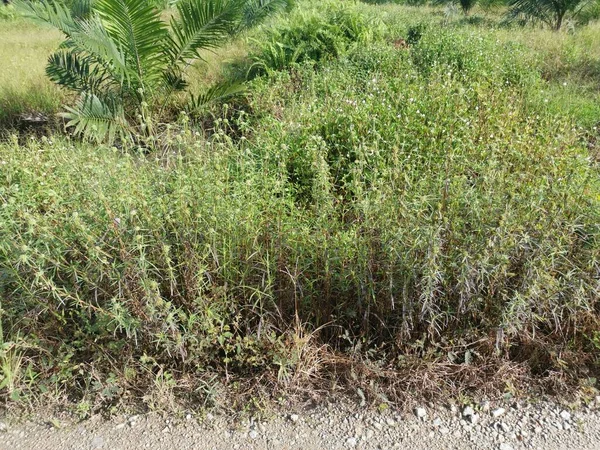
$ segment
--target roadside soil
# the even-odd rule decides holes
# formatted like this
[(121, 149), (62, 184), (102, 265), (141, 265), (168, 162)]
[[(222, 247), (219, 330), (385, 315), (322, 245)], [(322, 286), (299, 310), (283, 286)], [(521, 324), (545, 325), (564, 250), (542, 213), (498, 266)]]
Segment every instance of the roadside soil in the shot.
[(480, 449), (508, 450), (527, 449), (562, 450), (585, 450), (600, 449), (600, 397), (594, 402), (575, 410), (554, 402), (527, 404), (515, 402), (489, 403), (485, 402), (470, 406), (425, 405), (406, 412), (395, 411), (391, 408), (381, 412), (361, 406), (338, 403), (275, 413), (269, 419), (233, 419), (225, 413), (204, 413), (200, 416), (190, 412), (176, 418), (153, 414), (115, 417), (109, 421), (96, 416), (82, 422), (46, 420), (42, 417), (19, 423), (11, 423), (8, 419), (0, 422), (0, 450), (121, 450), (156, 449), (283, 449), (287, 450), (348, 449), (409, 449), (413, 450)]

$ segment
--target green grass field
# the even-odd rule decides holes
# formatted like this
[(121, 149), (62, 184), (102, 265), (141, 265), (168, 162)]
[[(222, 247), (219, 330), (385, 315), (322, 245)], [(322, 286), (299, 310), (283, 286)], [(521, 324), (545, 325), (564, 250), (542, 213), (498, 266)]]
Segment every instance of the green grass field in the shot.
[(245, 402), (267, 389), (272, 400), (313, 388), (334, 390), (341, 386), (380, 402), (401, 401), (411, 395), (524, 394), (534, 387), (553, 393), (574, 386), (582, 395), (593, 395), (600, 370), (600, 79), (600, 24), (593, 22), (559, 33), (537, 27), (502, 26), (500, 10), (475, 10), (469, 18), (445, 15), (442, 8), (380, 4), (306, 2), (246, 33), (193, 68), (189, 79), (192, 92), (241, 73), (250, 75), (245, 94), (209, 107), (199, 116), (178, 115), (162, 126), (156, 149), (87, 143), (52, 128), (45, 135), (25, 136), (12, 128), (22, 113), (56, 114), (72, 96), (45, 80), (45, 61), (60, 42), (59, 35), (16, 18), (0, 21), (0, 120), (6, 137), (0, 144), (0, 395), (16, 404), (31, 405), (49, 401), (67, 403), (83, 416), (105, 407), (111, 411), (135, 400), (155, 409), (178, 402), (218, 403), (223, 384)]
[(53, 114), (59, 110), (65, 98), (64, 94), (47, 79), (44, 70), (48, 56), (60, 43), (60, 34), (52, 29), (45, 29), (18, 19), (1, 21), (0, 34), (0, 59), (2, 63), (0, 67), (0, 123), (5, 127), (15, 124), (20, 115), (36, 113)]

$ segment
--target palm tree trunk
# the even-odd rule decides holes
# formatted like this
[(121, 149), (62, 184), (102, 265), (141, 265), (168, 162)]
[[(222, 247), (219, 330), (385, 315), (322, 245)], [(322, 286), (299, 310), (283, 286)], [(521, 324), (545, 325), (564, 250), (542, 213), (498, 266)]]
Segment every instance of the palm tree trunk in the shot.
[(561, 11), (562, 12), (557, 12), (556, 21), (554, 25), (554, 31), (558, 31), (561, 29), (563, 20), (564, 18), (565, 12)]

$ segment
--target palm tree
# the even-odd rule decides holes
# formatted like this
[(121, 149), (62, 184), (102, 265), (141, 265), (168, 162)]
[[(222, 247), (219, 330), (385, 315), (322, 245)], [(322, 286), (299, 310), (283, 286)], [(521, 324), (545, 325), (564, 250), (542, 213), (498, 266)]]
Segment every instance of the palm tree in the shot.
[(538, 20), (543, 22), (556, 31), (560, 30), (567, 14), (576, 17), (586, 7), (598, 0), (510, 0), (508, 16), (509, 21), (522, 19), (529, 20)]
[[(162, 19), (161, 12), (146, 0), (76, 0), (70, 8), (59, 2), (35, 2), (24, 0), (15, 0), (17, 7), (24, 15), (55, 27), (63, 33), (65, 38), (58, 51), (49, 57), (46, 73), (52, 81), (79, 94), (79, 100), (63, 114), (75, 132), (101, 141), (107, 138), (111, 141), (118, 135), (122, 137), (135, 135), (152, 136), (153, 114), (162, 110), (172, 95), (187, 88), (185, 73), (192, 63), (202, 58), (200, 51), (215, 49), (233, 34), (256, 22), (282, 6), (289, 4), (289, 0), (178, 0), (175, 13), (168, 22)], [(195, 99), (227, 95), (238, 89), (235, 85), (210, 90), (208, 95), (199, 96)]]

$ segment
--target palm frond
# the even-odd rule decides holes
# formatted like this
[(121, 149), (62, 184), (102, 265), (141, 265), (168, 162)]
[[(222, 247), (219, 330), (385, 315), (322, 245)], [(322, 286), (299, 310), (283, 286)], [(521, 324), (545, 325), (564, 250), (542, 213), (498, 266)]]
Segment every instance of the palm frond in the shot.
[(514, 0), (510, 2), (510, 9), (507, 18), (509, 22), (514, 21), (524, 21), (539, 20), (549, 25), (552, 25), (552, 5), (550, 1), (544, 0), (539, 1), (537, 0)]
[(131, 74), (138, 82), (142, 88), (146, 82), (156, 81), (161, 75), (166, 57), (163, 50), (163, 45), (168, 35), (165, 23), (161, 20), (159, 11), (152, 6), (145, 0), (98, 0), (94, 6), (109, 37), (123, 53), (127, 61), (127, 67), (131, 68)]
[(506, 22), (522, 21), (526, 22), (531, 21), (541, 21), (556, 30), (560, 29), (564, 18), (569, 14), (575, 16), (588, 4), (592, 1), (598, 0), (512, 0), (509, 5), (509, 11), (506, 17)]
[(67, 6), (60, 2), (37, 2), (26, 0), (14, 0), (13, 4), (17, 11), (23, 16), (30, 19), (35, 22), (46, 25), (49, 25), (59, 30), (67, 36), (77, 27), (77, 21)]
[(123, 109), (119, 102), (112, 98), (101, 99), (97, 96), (93, 94), (85, 93), (80, 98), (74, 108), (67, 107), (67, 112), (60, 114), (69, 121), (65, 128), (74, 128), (74, 134), (83, 136), (89, 139), (99, 142), (105, 141), (114, 142), (117, 135), (124, 136), (129, 134), (128, 124), (124, 116)]
[(100, 75), (101, 68), (94, 65), (89, 57), (83, 56), (75, 51), (70, 51), (60, 51), (53, 54), (49, 57), (46, 73), (50, 80), (62, 86), (78, 92), (86, 92), (95, 93), (104, 80), (104, 77)]
[(103, 25), (96, 16), (91, 19), (79, 22), (76, 31), (73, 31), (70, 37), (66, 42), (64, 47), (78, 50), (78, 52), (87, 54), (93, 62), (104, 68), (114, 76), (118, 80), (122, 82), (129, 80), (132, 71), (126, 59), (125, 53), (109, 35)]
[(239, 22), (241, 15), (243, 4), (240, 0), (181, 0), (175, 5), (179, 14), (171, 19), (171, 33), (169, 49), (173, 66), (185, 66), (189, 60), (200, 58), (199, 50), (216, 48), (229, 36), (230, 32)]
[(92, 14), (94, 5), (96, 0), (74, 0), (71, 5), (70, 9), (72, 17), (77, 20), (81, 20), (89, 18)]
[(245, 91), (246, 87), (242, 82), (225, 82), (223, 83), (219, 83), (211, 87), (204, 92), (195, 96), (192, 94), (188, 103), (187, 110), (189, 112), (197, 112), (211, 103), (231, 97), (241, 93)]
[(242, 26), (248, 28), (257, 25), (269, 16), (278, 11), (287, 10), (291, 9), (294, 3), (293, 0), (249, 0), (244, 4)]
[(180, 70), (174, 68), (164, 73), (163, 80), (164, 87), (166, 92), (170, 93), (184, 90), (188, 85), (183, 76)]

